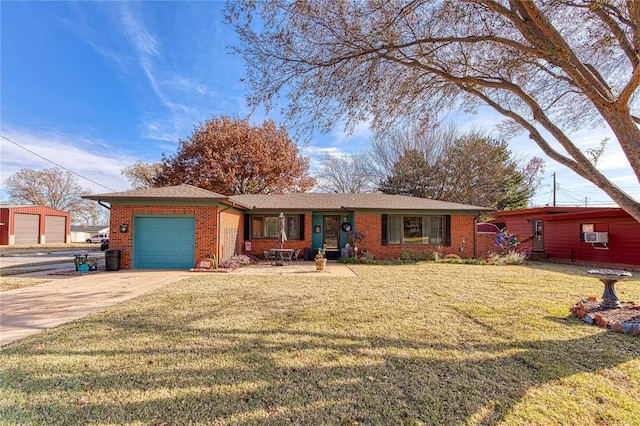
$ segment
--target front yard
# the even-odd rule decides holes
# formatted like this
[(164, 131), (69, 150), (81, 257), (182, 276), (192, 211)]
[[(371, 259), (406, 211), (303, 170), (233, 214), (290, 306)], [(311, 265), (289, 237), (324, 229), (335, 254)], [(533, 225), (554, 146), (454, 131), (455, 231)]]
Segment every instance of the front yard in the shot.
[[(0, 355), (0, 424), (237, 425), (262, 424), (330, 424), (334, 425), (413, 424), (631, 425), (640, 423), (640, 339), (587, 325), (570, 315), (569, 308), (583, 296), (602, 296), (602, 284), (581, 268), (541, 265), (505, 267), (423, 263), (404, 266), (351, 265), (357, 278), (334, 278), (317, 274), (283, 275), (203, 274), (81, 320), (11, 344)], [(619, 298), (640, 302), (640, 281), (636, 273), (633, 280), (617, 284)]]

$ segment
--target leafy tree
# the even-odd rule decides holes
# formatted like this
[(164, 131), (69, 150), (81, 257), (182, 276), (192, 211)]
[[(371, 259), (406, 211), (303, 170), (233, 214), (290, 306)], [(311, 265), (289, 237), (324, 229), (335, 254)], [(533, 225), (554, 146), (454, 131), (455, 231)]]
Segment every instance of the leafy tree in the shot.
[(153, 187), (153, 179), (161, 173), (162, 167), (161, 163), (144, 163), (138, 160), (133, 164), (122, 169), (121, 174), (128, 179), (134, 189), (145, 189)]
[(483, 206), (503, 210), (525, 208), (535, 188), (536, 174), (544, 169), (539, 158), (533, 158), (521, 172), (516, 162), (512, 158), (506, 142), (486, 137), (476, 133), (471, 133), (443, 146), (443, 151), (438, 154), (425, 153), (414, 149), (406, 151), (396, 163), (394, 173), (382, 181), (379, 188), (382, 192), (408, 195)]
[(95, 203), (81, 198), (81, 196), (90, 194), (89, 190), (82, 187), (78, 184), (75, 176), (71, 173), (58, 168), (52, 168), (43, 170), (23, 169), (8, 177), (4, 182), (10, 203), (39, 205), (46, 206), (69, 213), (73, 224), (95, 224), (108, 222), (104, 214), (106, 210)]
[[(559, 1), (473, 0), (441, 1), (423, 0), (350, 2), (327, 0), (276, 0), (265, 2), (244, 0), (228, 2), (227, 16), (243, 42), (236, 49), (249, 65), (247, 79), (251, 90), (249, 101), (251, 105), (265, 104), (268, 109), (281, 92), (290, 100), (288, 115), (295, 127), (328, 129), (344, 118), (348, 129), (360, 121), (372, 119), (374, 129), (383, 129), (399, 119), (423, 123), (457, 106), (473, 112), (481, 105), (489, 106), (506, 118), (505, 126), (514, 132), (523, 131), (550, 157), (599, 187), (640, 222), (640, 203), (611, 182), (594, 164), (591, 158), (570, 136), (572, 131), (590, 125), (607, 123), (640, 182), (640, 137), (637, 88), (640, 82), (640, 2), (620, 0), (565, 0)], [(263, 21), (255, 26), (252, 21), (257, 15)]]
[(213, 118), (195, 127), (193, 134), (186, 140), (181, 140), (176, 154), (171, 156), (163, 155), (160, 172), (153, 180), (153, 186), (173, 185), (186, 183), (225, 195), (244, 194), (270, 194), (296, 192), (303, 192), (311, 188), (315, 183), (314, 179), (308, 176), (309, 160), (300, 155), (297, 145), (289, 138), (285, 127), (277, 127), (273, 121), (265, 121), (260, 127), (250, 125), (247, 119), (233, 119), (226, 116)]
[(417, 197), (430, 198), (435, 198), (437, 188), (435, 188), (436, 182), (435, 178), (436, 170), (427, 161), (424, 154), (415, 149), (411, 149), (404, 152), (400, 157), (394, 166), (394, 172), (380, 183), (379, 190), (384, 193), (406, 195)]

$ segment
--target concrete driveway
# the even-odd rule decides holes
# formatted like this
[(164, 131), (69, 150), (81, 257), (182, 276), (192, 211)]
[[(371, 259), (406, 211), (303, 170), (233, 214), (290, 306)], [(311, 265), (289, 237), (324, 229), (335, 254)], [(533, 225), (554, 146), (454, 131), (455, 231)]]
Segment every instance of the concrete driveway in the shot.
[(162, 286), (193, 276), (189, 271), (157, 270), (121, 270), (69, 277), (54, 275), (36, 274), (23, 275), (40, 277), (51, 281), (42, 284), (21, 288), (0, 293), (0, 347), (19, 339), (79, 318), (107, 307), (152, 291)]

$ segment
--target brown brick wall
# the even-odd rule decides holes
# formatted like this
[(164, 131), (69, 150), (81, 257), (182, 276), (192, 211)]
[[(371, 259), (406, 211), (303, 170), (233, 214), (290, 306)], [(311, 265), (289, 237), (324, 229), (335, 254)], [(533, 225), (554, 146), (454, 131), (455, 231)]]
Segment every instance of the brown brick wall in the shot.
[[(311, 247), (312, 243), (312, 214), (305, 214), (304, 224), (305, 222), (304, 236), (304, 240), (287, 240), (282, 247), (289, 249), (302, 249)], [(274, 248), (279, 248), (280, 246), (277, 239), (251, 239), (252, 250), (250, 252), (245, 250), (243, 245), (243, 253), (250, 256), (251, 254), (262, 257), (264, 250), (268, 250)], [(242, 222), (240, 226), (242, 237), (243, 235), (243, 225)], [(299, 256), (302, 257), (303, 253), (302, 251)]]
[[(121, 249), (120, 268), (129, 270), (132, 266), (132, 238), (134, 231), (134, 215), (186, 215), (195, 216), (195, 247), (194, 256), (195, 262), (202, 258), (208, 258), (210, 254), (216, 253), (217, 247), (217, 226), (216, 226), (218, 210), (217, 206), (173, 206), (119, 205), (111, 205), (110, 220), (110, 249)], [(120, 233), (120, 226), (123, 222), (129, 224), (129, 229), (127, 233)]]
[(488, 254), (498, 252), (497, 248), (495, 245), (496, 237), (497, 233), (479, 233), (477, 239), (477, 259), (487, 259)]
[(455, 254), (463, 258), (473, 258), (474, 252), (473, 248), (474, 240), (473, 236), (474, 232), (474, 216), (451, 216), (451, 246), (413, 245), (408, 244), (398, 245), (393, 244), (384, 246), (382, 244), (382, 219), (380, 213), (364, 214), (359, 213), (355, 215), (355, 229), (365, 233), (365, 239), (362, 243), (359, 249), (366, 248), (373, 255), (375, 259), (396, 258), (401, 257), (403, 249), (413, 250), (419, 252), (428, 252), (439, 251), (442, 255), (451, 254)]
[[(132, 236), (134, 232), (134, 215), (189, 215), (195, 217), (196, 230), (194, 258), (195, 262), (214, 253), (218, 255), (218, 240), (217, 217), (220, 209), (215, 206), (151, 206), (111, 205), (110, 248), (121, 250), (120, 268), (130, 269), (132, 265)], [(442, 255), (455, 254), (463, 258), (473, 258), (474, 254), (474, 217), (470, 215), (451, 217), (451, 246), (401, 245), (382, 245), (381, 213), (359, 213), (354, 215), (354, 228), (365, 233), (365, 239), (359, 249), (367, 248), (376, 259), (397, 258), (401, 256), (404, 248), (421, 252), (439, 251)], [(250, 252), (245, 250), (244, 239), (244, 212), (228, 209), (221, 213), (221, 244), (224, 244), (224, 229), (233, 228), (238, 230), (239, 253), (262, 256), (264, 250), (280, 247), (276, 239), (251, 239), (252, 248)], [(299, 249), (311, 247), (312, 235), (312, 214), (305, 214), (304, 240), (289, 240), (284, 243), (284, 248)], [(478, 240), (478, 257), (483, 258), (492, 249), (493, 239), (479, 235)], [(122, 223), (129, 223), (129, 233), (120, 233), (119, 228)], [(233, 248), (225, 248), (223, 253), (233, 253)]]

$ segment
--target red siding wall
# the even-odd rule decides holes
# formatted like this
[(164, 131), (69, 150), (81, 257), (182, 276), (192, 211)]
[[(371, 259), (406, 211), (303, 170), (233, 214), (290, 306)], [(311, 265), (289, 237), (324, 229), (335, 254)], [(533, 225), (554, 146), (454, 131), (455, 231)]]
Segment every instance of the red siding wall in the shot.
[(9, 208), (0, 208), (0, 245), (9, 245)]
[[(640, 265), (640, 224), (630, 217), (605, 217), (598, 219), (550, 220), (545, 222), (545, 252), (551, 258), (567, 259), (578, 262), (587, 262), (607, 264), (619, 264)], [(608, 232), (609, 243), (607, 245), (608, 249), (604, 249), (603, 244), (593, 244), (581, 242), (580, 237), (582, 223), (596, 223), (596, 231), (603, 232)]]
[(530, 252), (533, 251), (533, 224), (536, 217), (532, 216), (528, 217), (509, 217), (505, 222), (504, 228), (511, 234), (515, 236), (517, 240), (520, 244), (517, 248), (518, 251)]
[[(597, 264), (601, 264), (605, 266), (624, 265), (640, 265), (640, 224), (619, 208), (566, 208), (564, 212), (558, 212), (559, 208), (539, 209), (505, 212), (503, 216), (498, 212), (496, 222), (504, 223), (507, 230), (511, 233), (516, 235), (519, 241), (523, 242), (519, 249), (532, 250), (533, 220), (538, 219), (544, 221), (544, 252), (550, 259), (555, 260)], [(602, 244), (593, 244), (581, 242), (581, 224), (594, 224), (595, 232), (608, 232), (609, 242), (606, 249)]]

